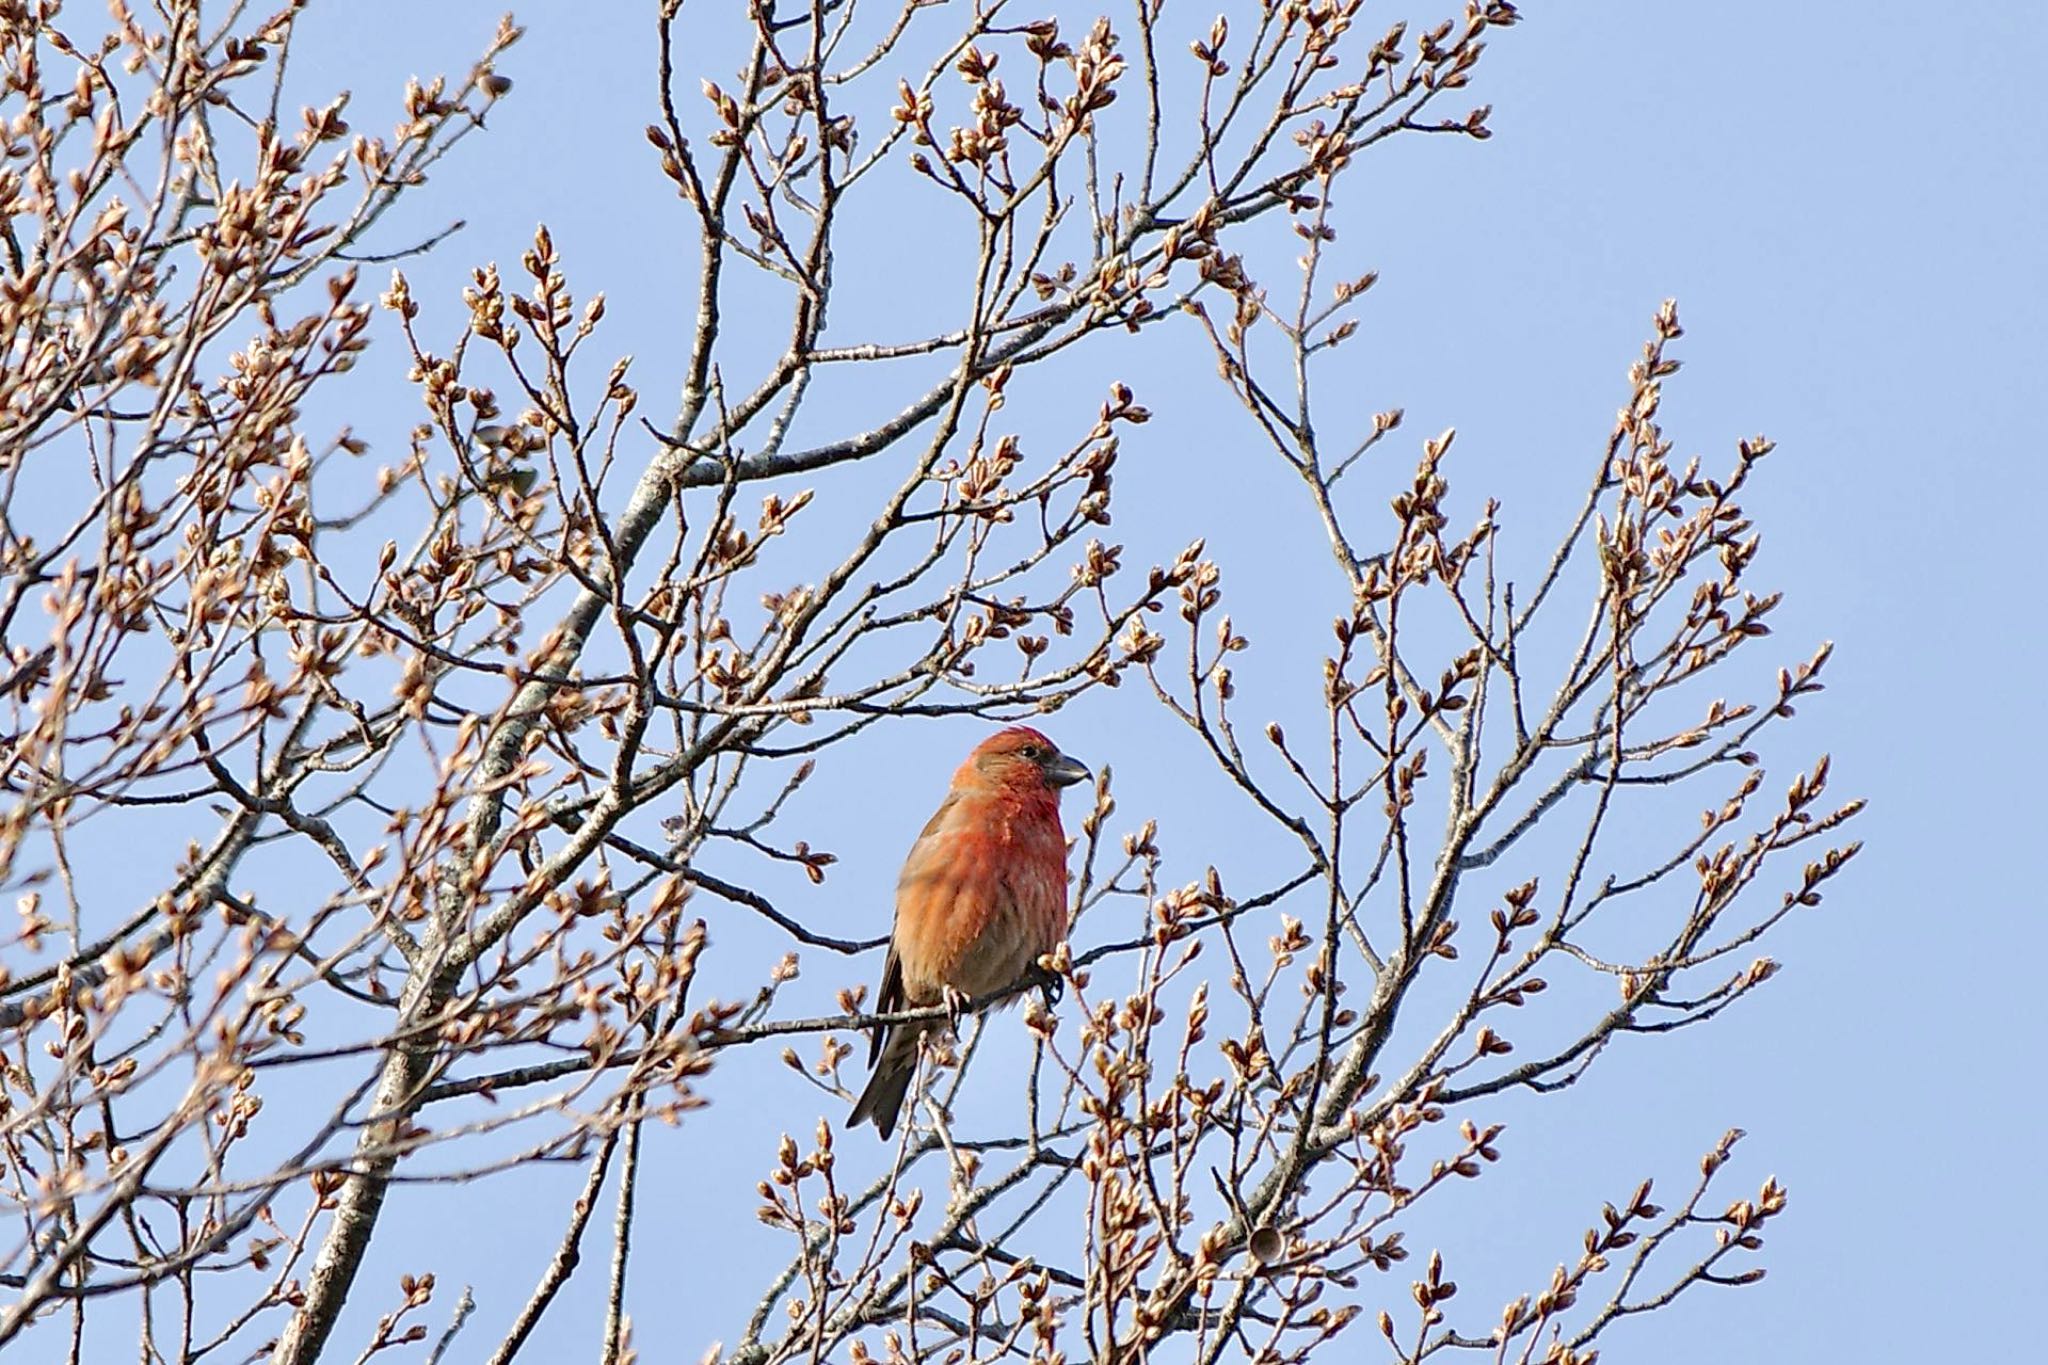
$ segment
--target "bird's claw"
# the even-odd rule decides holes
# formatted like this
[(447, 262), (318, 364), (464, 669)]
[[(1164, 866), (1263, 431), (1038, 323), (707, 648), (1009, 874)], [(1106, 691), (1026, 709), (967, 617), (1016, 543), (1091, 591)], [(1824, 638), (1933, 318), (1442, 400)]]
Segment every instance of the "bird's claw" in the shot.
[(1048, 1010), (1053, 1008), (1063, 999), (1066, 982), (1058, 973), (1038, 967), (1036, 985)]
[(957, 1034), (961, 1020), (969, 1010), (971, 1003), (970, 999), (966, 994), (951, 986), (942, 986), (942, 1002), (946, 1010), (949, 1027)]

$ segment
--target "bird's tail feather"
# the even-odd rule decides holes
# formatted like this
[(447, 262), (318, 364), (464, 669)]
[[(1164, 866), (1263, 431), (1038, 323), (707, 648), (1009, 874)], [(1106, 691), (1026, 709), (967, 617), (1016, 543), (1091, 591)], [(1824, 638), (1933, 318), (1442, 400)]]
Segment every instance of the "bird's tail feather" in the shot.
[(881, 1138), (888, 1139), (895, 1128), (918, 1063), (918, 1035), (912, 1031), (898, 1029), (893, 1031), (881, 1048), (879, 1059), (870, 1080), (857, 1100), (847, 1122), (849, 1129), (872, 1119)]

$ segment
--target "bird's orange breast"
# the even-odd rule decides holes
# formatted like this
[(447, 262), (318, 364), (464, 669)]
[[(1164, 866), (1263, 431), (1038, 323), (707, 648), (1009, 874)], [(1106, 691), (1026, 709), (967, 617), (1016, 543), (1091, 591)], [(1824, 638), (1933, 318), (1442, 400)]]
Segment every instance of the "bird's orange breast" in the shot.
[(1024, 977), (1040, 955), (1054, 950), (1066, 929), (1066, 849), (1056, 815), (1001, 799), (957, 800), (914, 846), (898, 882), (895, 939), (908, 1000), (928, 1004), (947, 987), (974, 997), (1005, 989)]

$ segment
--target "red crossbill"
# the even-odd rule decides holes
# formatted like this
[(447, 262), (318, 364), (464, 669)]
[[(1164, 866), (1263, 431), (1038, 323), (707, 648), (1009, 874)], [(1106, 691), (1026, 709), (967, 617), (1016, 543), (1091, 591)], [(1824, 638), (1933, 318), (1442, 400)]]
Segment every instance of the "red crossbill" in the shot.
[[(1067, 850), (1059, 815), (1060, 789), (1091, 777), (1087, 768), (1062, 754), (1042, 733), (1018, 725), (982, 741), (955, 773), (948, 794), (917, 839), (899, 876), (893, 929), (877, 1001), (878, 1013), (979, 999), (1018, 986), (1033, 972), (1038, 958), (1055, 950), (1067, 931)], [(877, 1028), (870, 1055), (875, 1071), (851, 1112), (849, 1127), (871, 1119), (884, 1139), (892, 1133), (917, 1066), (920, 1040), (937, 1022)]]

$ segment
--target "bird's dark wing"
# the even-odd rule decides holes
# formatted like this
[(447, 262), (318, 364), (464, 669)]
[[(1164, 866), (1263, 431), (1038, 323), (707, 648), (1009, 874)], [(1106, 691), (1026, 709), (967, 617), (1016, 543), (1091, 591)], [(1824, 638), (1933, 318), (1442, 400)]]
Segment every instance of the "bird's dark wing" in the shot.
[[(904, 1007), (904, 996), (901, 966), (896, 948), (892, 941), (888, 951), (874, 1010), (877, 1014), (892, 1013)], [(871, 1034), (870, 1063), (872, 1067), (890, 1030), (888, 1026), (877, 1026)]]

